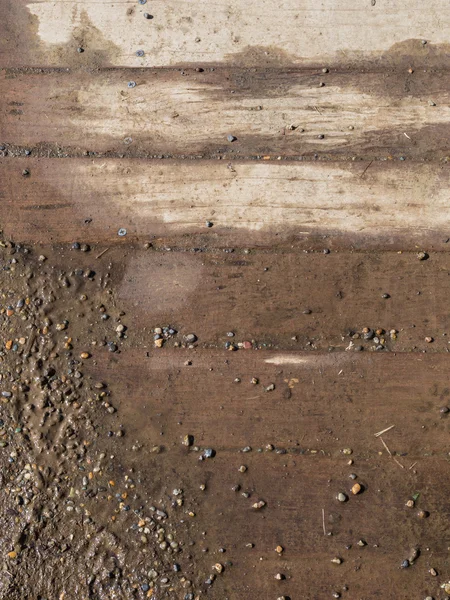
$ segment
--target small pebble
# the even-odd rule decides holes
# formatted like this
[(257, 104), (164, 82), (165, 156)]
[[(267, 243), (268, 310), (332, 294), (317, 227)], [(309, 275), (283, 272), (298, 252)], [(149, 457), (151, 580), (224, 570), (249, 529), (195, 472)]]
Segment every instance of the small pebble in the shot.
[(352, 487), (351, 490), (354, 495), (356, 495), (360, 493), (362, 489), (362, 487), (359, 483), (355, 483)]
[(233, 135), (229, 134), (228, 136), (227, 134), (227, 138), (228, 142), (232, 142), (236, 141), (237, 138)]
[(348, 496), (344, 493), (343, 492), (339, 492), (337, 495), (337, 500), (340, 502), (346, 502), (348, 500)]
[(408, 557), (409, 562), (412, 563), (420, 556), (420, 552), (419, 548), (412, 548)]

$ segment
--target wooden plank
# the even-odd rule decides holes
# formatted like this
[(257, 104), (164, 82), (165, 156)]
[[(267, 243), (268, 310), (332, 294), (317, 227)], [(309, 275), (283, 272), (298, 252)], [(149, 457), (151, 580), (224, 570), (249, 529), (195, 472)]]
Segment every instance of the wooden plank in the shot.
[[(120, 590), (115, 577), (154, 564), (155, 540), (137, 538), (135, 507), (163, 506), (181, 544), (181, 576), (196, 580), (219, 561), (227, 566), (208, 596), (214, 599), (369, 597), (440, 597), (448, 575), (448, 414), (439, 409), (449, 405), (448, 304), (448, 87), (446, 81), (450, 11), (440, 0), (402, 4), (397, 0), (303, 2), (263, 0), (252, 6), (240, 0), (217, 4), (172, 0), (92, 2), (0, 0), (0, 66), (8, 68), (1, 74), (0, 226), (10, 238), (33, 245), (32, 252), (45, 254), (34, 274), (22, 269), (22, 252), (4, 260), (4, 304), (28, 294), (53, 326), (65, 319), (72, 345), (42, 344), (36, 354), (35, 380), (50, 385), (40, 372), (60, 355), (71, 379), (82, 344), (92, 355), (74, 375), (87, 385), (76, 413), (100, 440), (116, 471), (140, 484), (122, 495), (118, 485), (109, 495), (130, 502), (114, 524), (99, 518), (86, 564), (67, 578), (89, 582), (89, 591), (101, 596), (148, 595), (140, 580), (134, 590)], [(34, 555), (65, 560), (61, 553), (74, 552), (64, 501), (73, 495), (68, 481), (58, 476), (58, 494), (27, 506), (28, 494), (4, 515), (4, 555), (18, 543), (21, 555), (4, 570), (0, 586), (11, 599), (33, 586)], [(399, 330), (376, 351), (376, 342), (352, 335), (365, 327)], [(88, 385), (104, 380), (115, 412), (92, 400)], [(171, 324), (180, 332), (160, 349), (154, 348), (154, 327)], [(16, 451), (5, 469), (5, 491), (11, 491), (23, 457)], [(19, 350), (2, 377), (15, 385), (22, 377)], [(29, 418), (17, 419), (16, 433), (37, 439), (41, 433)], [(109, 507), (95, 496), (86, 503), (95, 521)], [(174, 345), (192, 331), (199, 337), (194, 349)], [(252, 340), (252, 348), (228, 352), (224, 343)], [(399, 567), (417, 545), (422, 555), (406, 570)], [(24, 460), (43, 465), (50, 456), (32, 451)], [(123, 553), (114, 531), (136, 541)], [(91, 243), (90, 253), (70, 249), (73, 240)], [(108, 589), (90, 588), (99, 573), (108, 579)], [(8, 310), (2, 318), (6, 339), (13, 335)], [(185, 489), (183, 506), (175, 507), (173, 489)], [(360, 495), (351, 494), (352, 472), (364, 488)], [(206, 447), (215, 448), (216, 456), (200, 462), (199, 454)], [(164, 573), (173, 571), (175, 555), (166, 554)], [(192, 435), (200, 450), (181, 444), (185, 434)], [(96, 448), (87, 446), (86, 464), (95, 464)], [(113, 337), (119, 348), (114, 354), (102, 345)], [(73, 465), (81, 484), (84, 476), (75, 454)], [(125, 338), (115, 337), (118, 321), (125, 324)], [(350, 495), (346, 503), (336, 501), (339, 490)], [(260, 511), (251, 508), (260, 498), (267, 503)], [(82, 442), (76, 425), (69, 439)], [(428, 261), (417, 258), (419, 249), (429, 252)], [(419, 519), (417, 509), (429, 510), (429, 518)], [(344, 558), (341, 566), (330, 563), (333, 555)], [(29, 415), (39, 403), (30, 395)], [(415, 510), (404, 504), (416, 496)], [(36, 569), (38, 583), (48, 574)], [(86, 290), (89, 302), (76, 302)], [(84, 515), (77, 512), (84, 537)]]
[[(96, 72), (51, 71), (46, 73), (3, 71), (0, 83), (5, 100), (0, 111), (1, 141), (13, 155), (21, 148), (31, 149), (35, 155), (53, 156), (82, 155), (87, 151), (114, 156), (152, 157), (159, 154), (170, 155), (242, 157), (259, 155), (316, 156), (375, 159), (388, 157), (442, 159), (449, 153), (448, 137), (445, 133), (450, 119), (450, 87), (431, 71), (376, 73), (339, 72), (324, 74), (316, 70), (281, 69), (267, 73), (250, 69), (159, 71), (113, 69)], [(227, 138), (231, 134), (237, 139), (230, 143)], [(127, 87), (130, 82), (137, 87)]]
[[(366, 463), (379, 468), (393, 461), (399, 476), (409, 477), (414, 469), (425, 474), (428, 457), (447, 460), (448, 418), (439, 411), (449, 401), (448, 370), (450, 358), (447, 354), (334, 353), (310, 352), (244, 351), (171, 348), (153, 349), (149, 338), (150, 350), (142, 341), (145, 335), (132, 324), (126, 352), (112, 356), (105, 347), (93, 352), (94, 363), (86, 370), (96, 381), (105, 377), (114, 393), (111, 401), (119, 407), (120, 418), (127, 423), (130, 438), (146, 437), (146, 444), (163, 444), (168, 452), (180, 444), (184, 435), (191, 434), (199, 446), (215, 448), (218, 454), (234, 455), (237, 462), (242, 461), (259, 460), (257, 449), (272, 443), (275, 449), (285, 449), (293, 461), (310, 464), (312, 459), (332, 464), (333, 460), (344, 466), (350, 458), (358, 465)], [(392, 426), (395, 427), (381, 436), (391, 451), (403, 465), (404, 470), (392, 460), (376, 433)], [(274, 452), (269, 464), (275, 465), (283, 462), (283, 457)], [(239, 454), (246, 445), (254, 448), (251, 454)], [(272, 382), (276, 389), (267, 393), (266, 388)], [(347, 448), (352, 450), (350, 457), (342, 451)], [(250, 381), (254, 376), (260, 380), (256, 385)], [(132, 340), (141, 340), (139, 347)], [(409, 469), (415, 461), (418, 467)]]
[[(39, 160), (31, 157), (21, 160), (3, 158), (0, 165), (1, 199), (0, 218), (7, 234), (21, 241), (42, 241), (67, 242), (82, 236), (88, 241), (107, 242), (117, 241), (117, 230), (123, 226), (128, 230), (128, 239), (147, 239), (152, 236), (174, 236), (189, 248), (202, 243), (248, 247), (253, 244), (268, 245), (285, 241), (298, 243), (308, 249), (313, 240), (317, 248), (357, 246), (414, 250), (421, 246), (446, 248), (449, 214), (448, 199), (448, 169), (443, 165), (376, 162), (322, 163), (284, 163), (276, 161), (230, 163), (219, 161), (161, 161), (97, 159)], [(215, 225), (209, 230), (205, 224), (208, 219)], [(29, 176), (21, 175), (24, 168), (29, 170)]]
[[(59, 0), (30, 1), (18, 0), (14, 3), (2, 0), (2, 14), (0, 63), (4, 66), (92, 65), (163, 66), (191, 63), (218, 63), (225, 60), (252, 65), (290, 63), (318, 63), (325, 66), (331, 61), (352, 62), (364, 57), (378, 61), (381, 54), (389, 64), (393, 54), (404, 60), (431, 61), (436, 60), (435, 51), (422, 47), (421, 39), (442, 45), (440, 59), (443, 64), (446, 60), (450, 11), (440, 0), (431, 0), (424, 11), (421, 0), (413, 0), (406, 5), (396, 0), (356, 5), (349, 1), (337, 3), (333, 0), (325, 0), (319, 5), (311, 0), (299, 4), (293, 0), (285, 0), (281, 3), (265, 0), (250, 6), (242, 0), (233, 0), (212, 4), (206, 0), (193, 3), (176, 0), (155, 0), (145, 6), (126, 0), (108, 2), (80, 2), (75, 5)], [(143, 58), (135, 56), (138, 49), (146, 51)], [(152, 19), (144, 19), (145, 12), (152, 14)], [(83, 47), (85, 52), (78, 54), (77, 47)]]
[[(189, 312), (189, 326), (198, 334), (200, 346), (224, 348), (227, 341), (240, 342), (255, 340), (255, 347), (295, 350), (345, 351), (353, 355), (355, 347), (363, 346), (363, 351), (373, 352), (378, 343), (354, 338), (349, 333), (361, 333), (364, 327), (383, 329), (386, 333), (378, 337), (386, 341), (382, 343), (390, 352), (449, 352), (450, 318), (448, 312), (449, 275), (447, 254), (432, 254), (428, 261), (419, 261), (414, 254), (377, 253), (365, 254), (337, 252), (332, 254), (294, 252), (284, 253), (274, 251), (250, 254), (213, 252), (195, 254), (136, 250), (129, 252), (127, 263), (123, 263), (124, 248), (110, 249), (103, 261), (116, 265), (120, 275), (116, 285), (117, 298), (129, 307), (128, 323), (133, 328), (145, 327), (150, 337), (149, 350), (153, 349), (151, 329), (167, 323), (182, 331), (185, 326), (179, 311)], [(396, 339), (391, 339), (389, 333), (392, 328), (398, 331)], [(88, 256), (85, 261), (86, 268), (95, 262)], [(388, 300), (381, 298), (386, 291), (391, 295)], [(436, 340), (430, 344), (424, 340), (429, 336)], [(226, 337), (230, 331), (235, 333), (235, 338)]]

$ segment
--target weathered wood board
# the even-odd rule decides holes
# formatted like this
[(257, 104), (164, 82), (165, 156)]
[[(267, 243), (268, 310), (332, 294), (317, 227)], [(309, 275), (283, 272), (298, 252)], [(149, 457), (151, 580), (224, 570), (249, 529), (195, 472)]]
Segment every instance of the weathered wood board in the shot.
[[(176, 0), (151, 0), (145, 6), (129, 0), (107, 2), (80, 2), (74, 5), (61, 0), (30, 1), (18, 0), (13, 3), (3, 0), (0, 60), (4, 66), (66, 66), (70, 64), (87, 64), (154, 67), (206, 63), (228, 62), (260, 66), (266, 64), (294, 63), (327, 65), (331, 62), (356, 62), (362, 59), (379, 60), (382, 55), (387, 62), (401, 54), (410, 59), (412, 49), (417, 60), (427, 59), (431, 51), (420, 44), (423, 40), (442, 45), (442, 63), (448, 52), (448, 31), (450, 24), (450, 10), (441, 0), (430, 0), (425, 8), (421, 0), (413, 0), (406, 5), (398, 0), (368, 0), (360, 3), (310, 0), (299, 3), (293, 0), (278, 2), (267, 0), (250, 4), (242, 0), (230, 0), (220, 3), (212, 3), (207, 0), (192, 2)], [(135, 56), (139, 49), (146, 51), (144, 57)], [(77, 56), (77, 47), (83, 47), (86, 51)], [(144, 13), (151, 14), (151, 19), (144, 19)]]
[[(311, 238), (318, 248), (361, 246), (405, 250), (430, 249), (433, 245), (442, 250), (447, 249), (449, 214), (449, 173), (446, 165), (384, 162), (310, 162), (248, 161), (244, 163), (221, 161), (181, 161), (92, 158), (68, 159), (4, 158), (1, 163), (3, 226), (8, 235), (27, 241), (72, 241), (82, 235), (89, 241), (108, 242), (116, 240), (119, 227), (126, 228), (130, 239), (148, 239), (152, 236), (175, 236), (182, 245), (191, 244), (183, 235), (190, 234), (198, 236), (197, 245), (224, 244), (244, 248), (256, 244), (265, 246), (288, 239), (297, 240), (307, 248)], [(205, 226), (208, 220), (215, 224), (210, 230)]]
[(450, 93), (448, 81), (422, 69), (413, 72), (381, 70), (360, 73), (352, 70), (323, 73), (319, 70), (273, 69), (269, 71), (238, 68), (197, 71), (193, 69), (179, 70), (113, 69), (75, 72), (71, 70), (41, 72), (37, 70), (21, 72), (5, 69), (0, 80), (4, 100), (0, 114), (1, 141), (12, 152), (27, 148), (37, 154), (58, 156), (62, 154), (82, 156), (86, 151), (112, 156), (154, 157), (159, 155), (200, 157), (217, 156), (236, 158), (271, 156), (344, 159), (446, 159), (450, 151), (448, 132)]

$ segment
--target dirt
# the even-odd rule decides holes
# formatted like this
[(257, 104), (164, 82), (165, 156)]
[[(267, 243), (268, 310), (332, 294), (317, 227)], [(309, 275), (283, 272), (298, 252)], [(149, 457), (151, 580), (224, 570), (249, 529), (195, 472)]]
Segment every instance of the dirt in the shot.
[(95, 273), (88, 265), (92, 263), (92, 252), (66, 248), (53, 251), (26, 248), (9, 242), (1, 242), (1, 288), (2, 292), (0, 374), (1, 399), (0, 464), (2, 491), (0, 498), (1, 525), (0, 546), (5, 567), (0, 573), (0, 597), (6, 599), (133, 598), (198, 595), (202, 588), (211, 586), (220, 569), (211, 567), (219, 560), (205, 560), (197, 543), (200, 533), (188, 523), (194, 506), (202, 506), (200, 487), (186, 495), (180, 484), (171, 489), (161, 485), (161, 477), (150, 473), (158, 468), (163, 447), (159, 444), (139, 444), (128, 439), (118, 406), (121, 401), (106, 381), (98, 381), (91, 373), (101, 355), (125, 353), (130, 343), (125, 315), (117, 304), (112, 285), (114, 277), (106, 261)]

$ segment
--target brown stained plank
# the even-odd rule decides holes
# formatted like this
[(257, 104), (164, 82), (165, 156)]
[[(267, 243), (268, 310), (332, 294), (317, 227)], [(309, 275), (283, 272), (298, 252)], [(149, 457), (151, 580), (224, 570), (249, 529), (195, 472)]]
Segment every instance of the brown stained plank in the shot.
[[(280, 350), (314, 349), (323, 351), (348, 349), (352, 355), (355, 347), (362, 345), (365, 351), (373, 351), (377, 343), (351, 338), (349, 332), (361, 332), (364, 327), (383, 328), (387, 332), (379, 337), (391, 352), (447, 352), (449, 348), (450, 320), (448, 312), (448, 298), (450, 282), (447, 254), (432, 254), (428, 261), (419, 261), (415, 254), (377, 253), (359, 255), (345, 252), (305, 254), (301, 251), (285, 254), (275, 251), (246, 255), (240, 252), (229, 256), (217, 251), (205, 254), (175, 253), (136, 250), (130, 253), (117, 288), (117, 298), (129, 307), (128, 322), (134, 328), (147, 327), (148, 347), (152, 351), (151, 328), (170, 323), (186, 335), (183, 312), (189, 311), (189, 326), (199, 337), (201, 345), (224, 347), (226, 341), (241, 342), (255, 339), (258, 346), (275, 347)], [(102, 264), (118, 264), (124, 253), (120, 248), (107, 254)], [(390, 339), (390, 329), (398, 330), (397, 340)], [(424, 341), (428, 335), (436, 340), (431, 344)], [(226, 337), (228, 331), (235, 332), (235, 338)], [(381, 298), (386, 291), (391, 295), (388, 300)]]
[[(396, 466), (399, 477), (411, 476), (410, 466), (417, 461), (417, 472), (425, 472), (421, 462), (433, 456), (444, 462), (447, 458), (448, 418), (440, 413), (440, 407), (449, 402), (448, 369), (450, 358), (445, 354), (414, 355), (381, 353), (373, 354), (255, 351), (239, 351), (169, 348), (151, 350), (148, 357), (144, 346), (111, 357), (106, 348), (95, 350), (94, 361), (98, 364), (85, 367), (96, 380), (103, 378), (111, 382), (112, 402), (117, 405), (131, 436), (146, 437), (147, 443), (162, 444), (169, 452), (186, 433), (194, 435), (197, 444), (235, 455), (236, 477), (239, 465), (251, 459), (257, 462), (256, 449), (270, 444), (285, 449), (299, 464), (324, 461), (345, 466), (349, 458), (381, 468), (392, 461), (380, 439), (373, 434), (395, 425), (393, 429), (382, 436), (391, 451), (405, 467)], [(283, 456), (275, 454), (268, 464), (283, 464)], [(254, 449), (253, 454), (237, 454), (248, 444)], [(353, 454), (347, 457), (343, 452), (344, 448), (352, 448)], [(270, 383), (276, 384), (273, 391), (264, 391)], [(251, 384), (251, 377), (259, 378), (259, 384)]]
[[(350, 3), (261, 2), (252, 7), (240, 0), (219, 4), (155, 0), (142, 7), (133, 2), (30, 2), (0, 0), (0, 65), (12, 68), (1, 81), (6, 107), (0, 115), (3, 143), (12, 157), (31, 147), (33, 159), (5, 158), (0, 165), (0, 226), (18, 242), (54, 244), (73, 293), (78, 290), (71, 270), (84, 266), (98, 271), (91, 285), (106, 285), (108, 269), (114, 281), (109, 309), (114, 320), (122, 308), (129, 338), (117, 355), (92, 345), (92, 358), (82, 367), (85, 379), (107, 380), (117, 414), (106, 413), (95, 432), (104, 437), (123, 426), (126, 452), (118, 454), (125, 474), (133, 464), (148, 488), (159, 489), (166, 503), (177, 485), (186, 489), (186, 502), (179, 512), (179, 521), (190, 520), (190, 536), (212, 562), (233, 562), (210, 595), (222, 598), (327, 598), (337, 591), (352, 597), (439, 597), (441, 583), (448, 580), (446, 528), (448, 521), (448, 420), (438, 409), (449, 404), (447, 338), (448, 269), (447, 260), (448, 178), (445, 164), (437, 162), (447, 155), (448, 90), (440, 70), (448, 61), (447, 33), (450, 14), (440, 0), (401, 6), (393, 0), (355, 6)], [(360, 330), (365, 325), (401, 330), (386, 352), (371, 352), (372, 342), (362, 342), (365, 352), (352, 351), (347, 330)], [(199, 336), (198, 349), (153, 348), (152, 328), (168, 323)], [(361, 157), (364, 161), (282, 164), (272, 158), (316, 153), (327, 159)], [(216, 458), (202, 462), (179, 442), (185, 433), (193, 434), (198, 445), (217, 449)], [(172, 67), (181, 63), (191, 66), (184, 72), (94, 71), (98, 66)], [(150, 155), (218, 155), (225, 161), (147, 161)], [(366, 489), (344, 505), (336, 502), (336, 492), (351, 488), (353, 471)], [(261, 350), (225, 351), (229, 330), (237, 332), (232, 341), (255, 339)], [(415, 566), (400, 572), (400, 563), (417, 544), (423, 551)], [(423, 521), (403, 504), (419, 492), (418, 506), (431, 512)], [(76, 239), (92, 243), (91, 253), (70, 252), (64, 245)], [(380, 161), (389, 156), (433, 160), (433, 165)], [(373, 433), (392, 424), (396, 426), (383, 437), (403, 470)], [(72, 72), (23, 72), (29, 66), (71, 68)], [(271, 155), (267, 163), (232, 160), (256, 154)], [(252, 511), (251, 504), (261, 498), (268, 503), (262, 511)], [(238, 482), (252, 497), (246, 498), (230, 489)], [(256, 451), (270, 443), (288, 453)], [(417, 261), (417, 250), (430, 251), (429, 261)], [(153, 443), (165, 447), (160, 455), (148, 452)], [(352, 254), (353, 247), (383, 251)], [(142, 11), (151, 10), (155, 19), (143, 21)], [(331, 247), (331, 254), (302, 253)], [(339, 567), (329, 561), (334, 555), (345, 559)], [(286, 548), (281, 558), (273, 550), (278, 543)], [(117, 237), (118, 227), (127, 227), (126, 239)], [(318, 68), (310, 72), (294, 70), (307, 64)], [(130, 91), (124, 84), (133, 78), (139, 85)], [(230, 145), (224, 139), (229, 132), (239, 138)], [(128, 157), (118, 161), (90, 153)], [(229, 255), (216, 249), (222, 246), (237, 249)], [(155, 246), (145, 252), (141, 245), (149, 239)], [(46, 158), (82, 155), (86, 157), (66, 160)], [(273, 575), (282, 572), (288, 581), (277, 582)], [(424, 342), (425, 334), (436, 338), (430, 346)], [(263, 386), (273, 382), (276, 390), (265, 392)], [(345, 70), (351, 64), (368, 73)], [(437, 569), (439, 577), (431, 578), (429, 567)], [(132, 451), (136, 440), (147, 445)], [(250, 443), (253, 452), (238, 453)]]
[[(181, 481), (197, 517), (192, 520), (192, 536), (197, 532), (202, 547), (227, 548), (226, 559), (233, 561), (233, 581), (225, 577), (221, 584), (234, 593), (246, 591), (250, 599), (281, 592), (312, 599), (346, 585), (356, 594), (379, 593), (386, 587), (385, 574), (397, 577), (400, 563), (417, 543), (422, 547), (422, 557), (403, 584), (405, 593), (410, 589), (436, 590), (438, 584), (426, 572), (431, 566), (444, 573), (448, 546), (441, 534), (449, 514), (442, 488), (435, 482), (446, 477), (449, 462), (445, 451), (448, 432), (447, 420), (438, 414), (442, 395), (448, 399), (448, 356), (362, 355), (290, 354), (291, 358), (304, 359), (305, 363), (276, 366), (266, 361), (277, 356), (272, 352), (236, 353), (176, 350), (155, 351), (145, 360), (137, 349), (113, 357), (100, 349), (93, 354), (99, 364), (86, 366), (87, 376), (107, 377), (114, 391), (111, 401), (118, 406), (128, 439), (145, 441), (145, 445), (162, 444), (164, 451), (158, 457), (158, 470), (148, 470), (164, 495)], [(216, 458), (199, 462), (199, 454), (180, 445), (183, 434), (192, 434), (200, 448), (212, 447), (217, 450)], [(343, 505), (336, 501), (337, 492), (350, 490), (352, 471), (366, 490)], [(391, 424), (397, 426), (383, 437), (405, 469), (397, 465), (373, 434)], [(416, 506), (430, 511), (429, 519), (421, 520), (404, 503), (415, 493), (421, 493)], [(268, 394), (248, 382), (251, 375), (261, 373), (263, 381), (274, 381), (278, 387)], [(288, 450), (288, 454), (257, 450), (269, 443)], [(298, 378), (287, 399), (284, 378)], [(250, 504), (262, 498), (268, 505), (261, 511), (253, 511)], [(137, 467), (143, 464), (139, 451), (129, 457)], [(275, 573), (286, 573), (288, 580), (281, 584), (274, 580)], [(338, 568), (329, 561), (337, 555), (346, 561)], [(308, 579), (321, 564), (321, 581)], [(280, 543), (286, 550), (279, 559), (273, 550)], [(332, 536), (323, 535), (322, 508), (325, 513), (325, 528)], [(252, 453), (239, 452), (245, 445), (252, 445)], [(343, 455), (343, 448), (353, 448), (352, 456)], [(361, 538), (368, 543), (363, 549), (356, 545)], [(249, 467), (246, 473), (238, 473), (240, 464)], [(197, 491), (201, 483), (207, 484), (207, 492)], [(243, 377), (240, 385), (233, 382), (237, 374)], [(231, 490), (235, 484), (243, 486), (238, 493)], [(187, 356), (193, 361), (191, 366), (183, 365)], [(242, 498), (242, 492), (251, 492), (251, 498)], [(206, 522), (207, 535), (199, 535)], [(106, 418), (104, 430), (113, 426)], [(310, 448), (320, 451), (312, 456)]]
[[(421, 246), (446, 248), (449, 214), (448, 199), (448, 171), (444, 165), (410, 164), (406, 162), (284, 163), (277, 161), (242, 162), (210, 161), (154, 161), (98, 158), (42, 160), (31, 158), (23, 159), (5, 158), (0, 165), (1, 197), (0, 218), (6, 234), (20, 241), (68, 242), (82, 236), (88, 241), (111, 243), (118, 240), (117, 231), (122, 226), (128, 230), (128, 239), (146, 240), (152, 236), (170, 237), (185, 245), (226, 245), (245, 248), (254, 244), (267, 246), (275, 242), (297, 241), (307, 249), (313, 242), (317, 248), (361, 246), (414, 251)], [(207, 219), (215, 224), (211, 230), (205, 226)], [(24, 168), (29, 170), (29, 176), (21, 175)]]
[[(223, 155), (235, 158), (258, 155), (355, 157), (374, 158), (396, 157), (441, 159), (449, 151), (448, 136), (444, 134), (449, 120), (449, 89), (446, 81), (429, 71), (364, 73), (352, 72), (322, 74), (320, 70), (299, 71), (284, 69), (267, 72), (250, 69), (223, 69), (199, 72), (192, 69), (185, 71), (108, 70), (99, 72), (69, 71), (12, 73), (4, 70), (0, 83), (4, 98), (0, 114), (2, 125), (1, 140), (13, 155), (18, 147), (32, 149), (36, 155), (82, 155), (86, 150), (114, 156), (122, 154), (140, 157), (159, 155)], [(226, 138), (231, 134), (237, 139), (231, 143)], [(130, 82), (137, 87), (128, 88)]]
[[(368, 460), (355, 457), (353, 465), (348, 465), (345, 457), (334, 459), (252, 452), (248, 454), (219, 450), (215, 458), (208, 462), (199, 463), (200, 452), (185, 452), (175, 447), (165, 451), (158, 459), (164, 480), (163, 493), (171, 492), (171, 482), (189, 480), (195, 495), (200, 495), (198, 488), (201, 483), (207, 483), (207, 506), (202, 507), (204, 511), (217, 516), (217, 520), (210, 523), (209, 534), (228, 549), (231, 555), (247, 562), (251, 558), (263, 556), (270, 563), (287, 565), (292, 572), (299, 563), (311, 568), (316, 560), (323, 560), (323, 568), (327, 569), (330, 559), (336, 555), (353, 560), (363, 552), (381, 562), (389, 558), (397, 570), (401, 560), (422, 536), (434, 540), (432, 558), (442, 564), (448, 551), (445, 540), (438, 533), (448, 517), (448, 507), (434, 484), (437, 476), (448, 471), (448, 461), (435, 458), (427, 458), (418, 463), (415, 471), (402, 471), (395, 463), (384, 456)], [(416, 511), (405, 506), (406, 501), (419, 490), (422, 494), (416, 506), (428, 507), (431, 518), (424, 520), (417, 519)], [(350, 491), (354, 481), (349, 478), (351, 472), (357, 472), (359, 482), (367, 487), (356, 498)], [(268, 506), (259, 512), (252, 509), (252, 503), (264, 498)], [(226, 531), (230, 519), (235, 520), (242, 535)], [(339, 503), (335, 497), (340, 490), (350, 495), (347, 503)], [(280, 543), (286, 552), (274, 563), (275, 549)], [(325, 511), (325, 530), (333, 533), (333, 537), (325, 536), (323, 530), (322, 507)], [(355, 545), (362, 538), (369, 544), (364, 550)], [(139, 453), (130, 459), (133, 465), (139, 464)], [(355, 546), (351, 554), (344, 550), (347, 543)], [(250, 542), (257, 544), (252, 552), (244, 545)], [(246, 474), (238, 472), (241, 465), (247, 465)], [(259, 582), (268, 587), (272, 577)], [(239, 564), (241, 585), (245, 579)], [(250, 498), (241, 497), (244, 491), (250, 492)], [(237, 492), (232, 489), (238, 483), (242, 488)], [(422, 565), (422, 580), (427, 569)], [(364, 564), (371, 561), (363, 554)], [(197, 516), (201, 520), (203, 516), (200, 510)], [(301, 584), (295, 576), (296, 586)], [(423, 562), (428, 562), (424, 552)]]
[[(1, 9), (3, 16), (0, 33), (0, 61), (3, 66), (96, 65), (146, 66), (150, 67), (197, 63), (219, 63), (226, 60), (253, 65), (287, 63), (313, 63), (322, 65), (332, 61), (349, 62), (368, 57), (377, 61), (384, 52), (388, 63), (393, 52), (405, 60), (434, 58), (434, 51), (422, 47), (421, 39), (443, 45), (441, 60), (444, 65), (450, 14), (440, 0), (430, 0), (425, 11), (421, 0), (413, 0), (405, 5), (394, 0), (356, 5), (349, 0), (337, 3), (333, 0), (326, 0), (319, 5), (312, 0), (299, 4), (294, 0), (286, 0), (281, 3), (269, 0), (250, 5), (243, 0), (228, 0), (219, 4), (203, 0), (194, 3), (177, 0), (156, 0), (146, 7), (126, 0), (110, 2), (80, 2), (75, 5), (62, 1), (15, 1), (2, 0)], [(153, 20), (143, 19), (144, 12), (151, 12)], [(138, 49), (146, 50), (142, 59), (135, 54)], [(86, 50), (80, 55), (76, 52), (79, 45)]]

